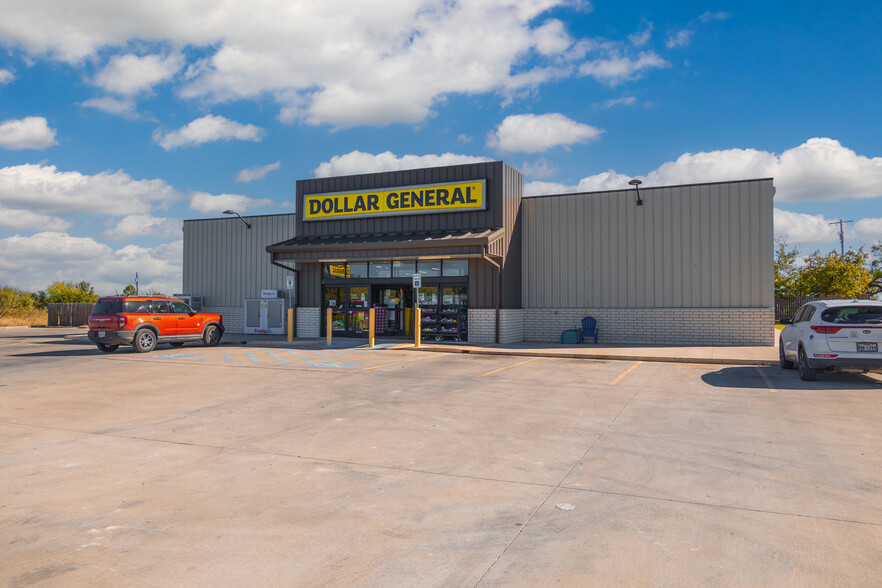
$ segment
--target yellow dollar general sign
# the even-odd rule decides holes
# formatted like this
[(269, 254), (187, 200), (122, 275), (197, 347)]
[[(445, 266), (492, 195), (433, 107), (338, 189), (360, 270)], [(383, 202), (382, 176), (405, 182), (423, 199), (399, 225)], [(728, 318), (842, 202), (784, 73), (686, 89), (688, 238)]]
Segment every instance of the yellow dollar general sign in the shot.
[(329, 271), (330, 275), (347, 278), (350, 277), (349, 267), (348, 264), (329, 264)]
[(485, 179), (466, 182), (400, 187), (382, 191), (360, 191), (305, 195), (303, 217), (304, 221), (323, 220), (342, 217), (353, 218), (446, 212), (457, 212), (486, 209), (486, 200)]

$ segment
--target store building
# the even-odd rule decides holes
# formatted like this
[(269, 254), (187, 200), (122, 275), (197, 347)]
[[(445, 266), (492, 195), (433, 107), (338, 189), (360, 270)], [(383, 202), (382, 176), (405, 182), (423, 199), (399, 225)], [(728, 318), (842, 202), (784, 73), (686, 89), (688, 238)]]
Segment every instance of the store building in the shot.
[[(377, 335), (411, 336), (418, 327), (425, 338), (479, 343), (559, 340), (561, 330), (572, 328), (587, 314), (598, 319), (601, 342), (740, 345), (773, 344), (773, 288), (772, 179), (701, 184), (523, 198), (523, 177), (503, 161), (298, 181), (296, 214), (184, 221), (184, 292), (203, 296), (205, 308), (224, 314), (230, 332), (244, 328), (243, 299), (274, 291), (296, 309), (296, 336), (312, 338), (324, 333), (327, 308), (331, 310), (332, 329), (340, 335), (357, 336), (365, 333), (368, 308), (377, 308)], [(423, 319), (414, 325), (414, 305), (421, 306)], [(411, 288), (413, 274), (421, 275), (422, 288)]]

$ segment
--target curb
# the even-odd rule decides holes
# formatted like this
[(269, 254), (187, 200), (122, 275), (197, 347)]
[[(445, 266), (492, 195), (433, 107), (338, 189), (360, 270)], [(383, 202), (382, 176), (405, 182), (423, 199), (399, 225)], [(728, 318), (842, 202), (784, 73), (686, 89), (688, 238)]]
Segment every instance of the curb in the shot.
[(777, 366), (779, 362), (759, 359), (728, 358), (674, 357), (631, 355), (620, 355), (573, 353), (553, 351), (545, 352), (488, 349), (484, 348), (439, 348), (423, 347), (417, 348), (411, 345), (400, 345), (389, 349), (421, 352), (450, 353), (527, 357), (542, 357), (591, 360), (632, 361), (722, 365)]

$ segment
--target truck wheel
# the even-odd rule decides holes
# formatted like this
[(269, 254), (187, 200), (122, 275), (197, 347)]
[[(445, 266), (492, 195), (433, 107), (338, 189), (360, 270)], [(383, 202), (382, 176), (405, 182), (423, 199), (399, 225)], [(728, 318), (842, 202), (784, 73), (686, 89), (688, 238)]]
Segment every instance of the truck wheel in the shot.
[(203, 342), (205, 346), (217, 346), (220, 341), (220, 332), (218, 328), (213, 325), (209, 325), (205, 330), (203, 336)]
[(155, 348), (157, 341), (155, 333), (151, 330), (147, 328), (143, 328), (135, 333), (135, 336), (133, 341), (133, 345), (136, 351), (140, 353), (146, 353), (151, 351)]
[(119, 345), (112, 345), (100, 343), (96, 343), (97, 347), (100, 351), (107, 353), (112, 353), (118, 349)]

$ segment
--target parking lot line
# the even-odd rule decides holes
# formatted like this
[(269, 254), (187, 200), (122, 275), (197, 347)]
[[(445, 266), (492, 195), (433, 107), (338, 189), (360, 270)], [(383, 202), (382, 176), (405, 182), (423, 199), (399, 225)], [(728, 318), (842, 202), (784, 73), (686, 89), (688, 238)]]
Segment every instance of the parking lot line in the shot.
[(365, 371), (377, 369), (385, 367), (410, 363), (427, 359), (431, 358), (434, 354), (426, 354), (426, 356), (415, 359), (385, 364), (363, 368), (362, 368), (357, 371)]
[(541, 358), (530, 358), (532, 359), (525, 360), (511, 365), (488, 372), (475, 377), (476, 379), (481, 378), (505, 370), (525, 364), (536, 360)]
[(773, 386), (769, 378), (760, 367), (756, 366), (755, 368), (762, 378), (770, 392), (774, 394), (778, 392)]
[(644, 362), (639, 361), (618, 376), (607, 385), (614, 386), (626, 376)]

